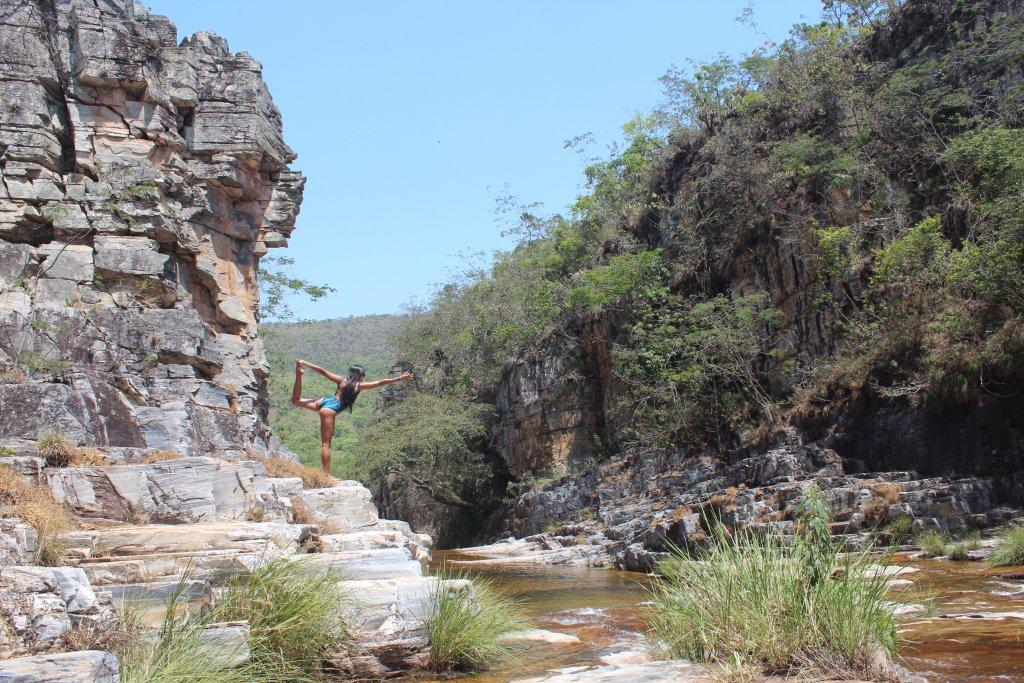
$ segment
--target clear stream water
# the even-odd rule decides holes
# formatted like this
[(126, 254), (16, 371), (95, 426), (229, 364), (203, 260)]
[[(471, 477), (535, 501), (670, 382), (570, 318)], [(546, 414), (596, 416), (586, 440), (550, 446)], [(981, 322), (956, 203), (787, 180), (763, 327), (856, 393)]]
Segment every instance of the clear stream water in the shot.
[[(922, 617), (908, 617), (903, 622), (900, 658), (905, 667), (935, 681), (1024, 681), (1024, 567), (996, 570), (981, 562), (955, 562), (931, 560), (908, 560), (897, 555), (896, 562), (921, 569), (903, 577), (914, 583), (892, 597), (901, 602), (923, 602), (931, 609)], [(543, 673), (554, 668), (599, 663), (601, 657), (615, 652), (641, 648), (644, 642), (647, 575), (579, 567), (508, 565), (475, 570), (470, 573), (483, 575), (505, 587), (519, 598), (531, 627), (578, 635), (582, 643), (573, 645), (532, 644), (512, 662), (493, 671), (455, 679), (480, 683), (496, 683)], [(986, 612), (1017, 612), (1021, 618), (999, 620), (972, 618), (967, 620), (941, 619), (937, 615), (966, 615)], [(459, 551), (440, 551), (435, 554), (434, 568), (448, 564), (458, 567)]]

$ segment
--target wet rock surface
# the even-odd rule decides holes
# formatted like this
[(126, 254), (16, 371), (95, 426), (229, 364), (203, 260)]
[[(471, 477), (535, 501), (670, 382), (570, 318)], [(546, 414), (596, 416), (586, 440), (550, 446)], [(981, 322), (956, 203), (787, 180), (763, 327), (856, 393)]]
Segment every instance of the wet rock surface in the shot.
[(526, 678), (514, 679), (522, 683), (615, 683), (628, 680), (645, 681), (660, 683), (710, 682), (720, 680), (713, 669), (688, 661), (662, 661), (642, 664), (609, 665), (590, 667), (569, 667), (555, 671), (552, 675), (534, 678)]

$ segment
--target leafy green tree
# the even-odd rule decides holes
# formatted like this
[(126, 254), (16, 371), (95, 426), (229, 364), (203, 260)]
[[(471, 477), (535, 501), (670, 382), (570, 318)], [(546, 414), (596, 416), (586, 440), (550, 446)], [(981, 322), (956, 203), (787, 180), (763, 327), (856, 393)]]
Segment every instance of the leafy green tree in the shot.
[(290, 269), (294, 264), (294, 258), (280, 256), (266, 256), (261, 260), (258, 272), (261, 295), (261, 316), (264, 321), (285, 320), (294, 318), (294, 313), (287, 303), (288, 296), (297, 294), (303, 295), (314, 301), (318, 300), (337, 291), (331, 286), (314, 284), (290, 274)]
[(354, 470), (365, 474), (365, 480), (378, 484), (390, 477), (396, 477), (402, 485), (414, 488), (441, 504), (466, 509), (479, 509), (481, 493), (491, 489), (494, 473), (482, 451), (488, 435), (488, 426), (493, 416), (493, 408), (452, 393), (440, 396), (424, 392), (414, 392), (379, 415), (367, 428), (359, 448)]

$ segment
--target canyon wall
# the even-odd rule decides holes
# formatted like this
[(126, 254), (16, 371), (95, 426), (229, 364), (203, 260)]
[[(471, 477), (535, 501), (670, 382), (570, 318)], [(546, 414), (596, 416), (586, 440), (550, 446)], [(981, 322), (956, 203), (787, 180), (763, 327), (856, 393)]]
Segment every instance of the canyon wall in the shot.
[(4, 0), (0, 5), (0, 420), (0, 440), (15, 448), (53, 429), (83, 444), (117, 447), (174, 447), (194, 455), (214, 453), (228, 457), (269, 450), (265, 381), (269, 371), (257, 329), (260, 314), (256, 269), (269, 248), (286, 246), (302, 199), (304, 177), (288, 168), (295, 155), (282, 139), (282, 119), (262, 78), (260, 63), (246, 53), (232, 53), (224, 40), (205, 30), (179, 43), (173, 23), (130, 0)]
[[(613, 348), (626, 334), (630, 311), (567, 323), (505, 368), (498, 390), (497, 448), (514, 476), (531, 481), (533, 486), (486, 524), (479, 538), (486, 541), (502, 531), (524, 536), (564, 524), (568, 540), (584, 532), (568, 523), (584, 520), (587, 533), (611, 537), (621, 565), (642, 567), (631, 544), (665, 551), (664, 538), (682, 546), (700, 526), (698, 511), (727, 512), (731, 522), (754, 525), (785, 522), (802, 486), (812, 479), (831, 491), (837, 517), (853, 533), (907, 516), (923, 525), (985, 525), (1006, 519), (1003, 507), (1024, 505), (1024, 414), (1019, 377), (996, 378), (995, 387), (969, 399), (927, 403), (911, 394), (872, 388), (819, 398), (809, 406), (787, 406), (785, 416), (758, 433), (738, 434), (715, 450), (613, 454), (617, 433), (615, 402), (620, 398)], [(722, 147), (705, 147), (708, 138), (691, 138), (670, 148), (649, 188), (660, 204), (628, 228), (642, 249), (661, 249), (680, 275), (672, 291), (702, 301), (722, 294), (732, 300), (762, 292), (778, 315), (757, 334), (769, 344), (759, 371), (775, 395), (781, 395), (837, 355), (849, 321), (864, 303), (871, 276), (864, 268), (838, 276), (824, 268), (814, 231), (816, 227), (855, 225), (878, 246), (900, 232), (898, 226), (936, 215), (949, 235), (966, 235), (964, 211), (946, 191), (942, 169), (922, 163), (909, 171), (894, 172), (886, 182), (905, 198), (905, 216), (872, 214), (870, 197), (856, 183), (819, 186), (804, 182), (760, 205), (757, 226), (725, 225), (708, 240), (719, 250), (699, 277), (685, 271), (686, 248), (672, 207), (688, 205)], [(1015, 34), (1024, 6), (1019, 0), (967, 4), (920, 0), (907, 3), (862, 46), (865, 69), (883, 87), (919, 85), (928, 93), (946, 93), (943, 108), (993, 118), (1003, 126), (1019, 126), (1012, 104), (1024, 81)], [(797, 119), (770, 119), (767, 135), (790, 141), (805, 133)], [(773, 170), (753, 151), (739, 173), (773, 181)], [(707, 215), (724, 209), (726, 197), (704, 198)], [(897, 491), (883, 506), (874, 490)], [(962, 54), (988, 54), (987, 59), (965, 60)], [(757, 504), (744, 511), (744, 497)]]

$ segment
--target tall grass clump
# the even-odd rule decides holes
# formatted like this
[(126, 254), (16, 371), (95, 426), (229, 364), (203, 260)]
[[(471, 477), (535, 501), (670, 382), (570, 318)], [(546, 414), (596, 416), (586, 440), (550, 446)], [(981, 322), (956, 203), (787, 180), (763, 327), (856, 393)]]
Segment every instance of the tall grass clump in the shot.
[(515, 653), (515, 646), (502, 637), (523, 627), (523, 621), (514, 598), (492, 581), (482, 578), (474, 578), (472, 589), (460, 582), (455, 584), (451, 579), (464, 578), (451, 574), (442, 574), (430, 598), (430, 608), (425, 620), (430, 648), (430, 667), (437, 671), (482, 670), (507, 660)]
[(235, 579), (213, 609), (213, 618), (219, 621), (245, 620), (249, 622), (252, 659), (246, 668), (250, 670), (250, 680), (273, 681), (310, 681), (323, 679), (322, 663), (348, 640), (349, 633), (344, 614), (354, 605), (338, 584), (341, 577), (329, 569), (305, 566), (283, 558), (267, 562), (249, 574)]
[(996, 567), (1024, 565), (1024, 525), (1013, 525), (999, 533), (1000, 544), (990, 558), (990, 563)]
[(68, 438), (57, 432), (50, 431), (40, 436), (36, 444), (37, 453), (46, 460), (47, 465), (51, 467), (70, 467), (72, 460), (78, 455), (78, 449)]
[(12, 517), (20, 519), (34, 528), (38, 535), (35, 563), (50, 566), (57, 565), (65, 547), (60, 538), (61, 534), (71, 528), (74, 519), (70, 511), (56, 500), (48, 486), (34, 483), (10, 467), (0, 464), (0, 517)]
[[(147, 630), (136, 613), (123, 611), (115, 633), (103, 635), (99, 643), (116, 652), (120, 661), (120, 683), (242, 683), (255, 680), (245, 669), (233, 666), (236, 654), (208, 640), (204, 633), (206, 627), (215, 620), (210, 613), (200, 615), (192, 612), (183, 605), (187, 577), (183, 577), (172, 595), (160, 627), (155, 630)], [(114, 640), (113, 646), (103, 641)]]
[(759, 669), (770, 674), (824, 675), (829, 677), (862, 676), (888, 676), (888, 657), (898, 645), (896, 622), (886, 600), (886, 579), (871, 570), (870, 549), (845, 555), (829, 533), (830, 513), (822, 492), (812, 487), (807, 493), (793, 538), (776, 533), (759, 534), (746, 530), (729, 531), (719, 524), (705, 553), (695, 560), (677, 553), (658, 568), (661, 575), (652, 588), (651, 635), (666, 656)]
[(946, 555), (948, 550), (949, 539), (940, 532), (934, 529), (928, 529), (919, 534), (916, 539), (916, 544), (922, 551), (926, 555), (930, 557), (937, 557)]

